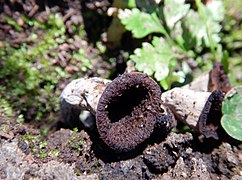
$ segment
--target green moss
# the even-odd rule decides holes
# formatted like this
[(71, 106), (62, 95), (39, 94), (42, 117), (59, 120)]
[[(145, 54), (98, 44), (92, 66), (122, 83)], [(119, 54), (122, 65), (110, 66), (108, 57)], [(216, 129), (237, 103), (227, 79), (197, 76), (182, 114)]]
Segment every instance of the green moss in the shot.
[(20, 26), (19, 25), (15, 19), (7, 17), (5, 17), (4, 20), (9, 24), (13, 26), (15, 30), (17, 30), (19, 32), (23, 31), (22, 27)]
[(23, 136), (21, 136), (21, 138), (23, 141), (27, 141), (32, 143), (39, 142), (40, 141), (39, 136), (40, 135), (32, 135), (28, 133), (27, 133)]
[(68, 143), (67, 143), (70, 148), (71, 149), (72, 149), (77, 152), (81, 152), (82, 149), (85, 142), (78, 134), (78, 128), (74, 128), (73, 130), (73, 134), (69, 140)]
[[(14, 114), (14, 112), (10, 104), (7, 100), (3, 99), (3, 98), (0, 93), (0, 115), (4, 117), (12, 117)], [(0, 89), (2, 88), (1, 86)]]
[[(38, 109), (39, 114), (36, 114), (36, 119), (40, 119), (44, 114), (49, 111), (53, 111), (57, 110), (56, 105), (58, 101), (58, 97), (53, 96), (55, 90), (54, 89), (56, 85), (60, 79), (66, 77), (66, 73), (58, 67), (52, 66), (51, 63), (47, 57), (49, 52), (54, 51), (58, 44), (55, 39), (56, 35), (53, 30), (46, 34), (46, 37), (42, 39), (34, 46), (29, 47), (28, 45), (23, 44), (17, 50), (6, 43), (2, 43), (4, 47), (0, 49), (0, 54), (2, 58), (1, 65), (5, 68), (1, 68), (0, 73), (0, 77), (4, 81), (5, 91), (1, 92), (0, 95), (6, 97), (5, 100), (10, 103), (14, 109), (20, 109), (24, 112), (33, 105)], [(59, 35), (58, 37), (64, 33), (61, 31), (57, 31)], [(45, 98), (48, 102), (43, 102)], [(19, 101), (20, 99), (24, 102)]]
[(54, 157), (58, 157), (60, 155), (60, 151), (57, 149), (55, 149), (49, 152), (50, 157), (51, 156)]
[(46, 152), (47, 151), (43, 150), (39, 152), (39, 157), (42, 158), (46, 158), (47, 156)]
[(76, 134), (78, 132), (78, 128), (76, 126), (74, 129), (73, 127), (73, 132)]
[(47, 145), (47, 141), (45, 140), (41, 141), (39, 144), (39, 148), (42, 149), (46, 147)]
[[(48, 150), (47, 145), (48, 145), (47, 140), (42, 138), (41, 134), (33, 135), (29, 133), (26, 134), (20, 137), (22, 141), (27, 141), (30, 149), (32, 150), (30, 151), (36, 155), (37, 155), (41, 158), (45, 158), (49, 155), (55, 157), (57, 157), (59, 154), (58, 150), (54, 150), (50, 151)], [(49, 153), (47, 152), (49, 151)]]
[[(65, 43), (73, 42), (73, 39), (67, 35), (64, 23), (59, 13), (50, 15), (47, 22), (41, 23), (35, 20), (24, 17), (21, 17), (27, 27), (27, 33), (30, 33), (28, 39), (30, 43), (23, 43), (17, 48), (11, 46), (8, 42), (0, 41), (0, 55), (1, 59), (0, 64), (1, 67), (0, 72), (1, 85), (0, 90), (0, 98), (5, 97), (0, 101), (4, 101), (2, 109), (8, 114), (12, 114), (18, 116), (19, 122), (35, 120), (40, 120), (51, 121), (57, 119), (53, 114), (59, 110), (59, 96), (62, 90), (58, 88), (58, 83), (65, 78), (70, 78), (72, 75), (65, 71), (64, 67), (58, 64), (53, 63), (52, 60), (58, 58), (57, 48), (62, 44)], [(74, 64), (85, 72), (91, 68), (91, 62), (83, 48), (71, 53), (71, 64)], [(21, 28), (15, 20), (10, 18), (5, 18), (5, 22), (12, 26), (16, 30), (20, 32)], [(84, 27), (79, 27), (73, 27), (76, 33), (81, 37), (84, 33)]]

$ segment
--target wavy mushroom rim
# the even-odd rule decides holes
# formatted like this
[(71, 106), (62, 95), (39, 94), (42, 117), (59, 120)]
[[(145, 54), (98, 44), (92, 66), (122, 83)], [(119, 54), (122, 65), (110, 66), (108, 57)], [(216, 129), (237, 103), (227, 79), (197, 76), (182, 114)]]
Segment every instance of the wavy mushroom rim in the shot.
[(158, 116), (157, 119), (155, 126), (155, 128), (159, 130), (159, 132), (169, 133), (171, 129), (175, 127), (176, 123), (175, 117), (173, 113), (170, 108), (162, 104), (161, 105), (161, 111)]
[(96, 122), (99, 134), (102, 140), (110, 147), (116, 151), (121, 152), (126, 152), (132, 150), (137, 146), (149, 138), (153, 131), (159, 114), (161, 109), (161, 99), (160, 101), (161, 91), (159, 85), (152, 79), (147, 75), (143, 73), (135, 72), (126, 73), (115, 78), (106, 88), (100, 98), (97, 109), (96, 116)]
[(224, 67), (220, 62), (216, 62), (213, 64), (213, 68), (209, 73), (208, 91), (213, 91), (217, 89), (219, 89), (223, 92), (226, 93), (232, 88), (228, 77), (226, 73), (225, 72)]
[(220, 120), (222, 116), (221, 108), (224, 95), (223, 97), (223, 92), (219, 89), (215, 90), (214, 90), (208, 98), (207, 102), (206, 102), (204, 107), (199, 118), (197, 126), (198, 131), (202, 134), (207, 138), (213, 138), (217, 140), (219, 139), (219, 134), (218, 132), (221, 127), (220, 122)]

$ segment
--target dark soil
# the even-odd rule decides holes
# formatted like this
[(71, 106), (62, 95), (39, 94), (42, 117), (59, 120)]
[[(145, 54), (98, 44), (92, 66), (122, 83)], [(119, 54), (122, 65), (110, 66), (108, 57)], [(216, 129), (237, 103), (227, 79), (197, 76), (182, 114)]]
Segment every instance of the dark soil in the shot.
[(20, 125), (13, 120), (1, 117), (0, 144), (0, 179), (18, 179), (25, 178), (30, 179), (35, 177), (41, 179), (62, 179), (66, 177), (68, 179), (164, 179), (241, 179), (242, 163), (242, 145), (238, 142), (214, 142), (210, 141), (202, 142), (200, 141), (190, 133), (182, 134), (170, 133), (163, 141), (143, 147), (132, 152), (120, 154), (116, 153), (107, 147), (101, 140), (96, 132), (95, 128), (92, 130), (81, 130), (78, 132), (67, 129), (60, 129), (51, 134), (46, 137), (40, 135), (40, 131), (32, 128), (28, 125)]
[[(60, 121), (47, 128), (51, 130), (47, 134), (37, 127), (42, 127), (41, 122), (30, 121), (30, 123), (21, 124), (17, 123), (15, 117), (10, 118), (0, 114), (0, 179), (111, 179), (226, 179), (232, 179), (237, 180), (242, 179), (242, 146), (241, 142), (230, 139), (225, 142), (209, 139), (202, 141), (194, 134), (188, 132), (184, 134), (179, 134), (172, 132), (165, 138), (148, 142), (142, 146), (128, 153), (116, 153), (105, 144), (99, 137), (95, 123), (89, 127), (79, 127), (79, 131), (73, 131), (61, 122), (61, 117), (56, 112), (55, 116), (59, 117)], [(13, 47), (17, 47), (22, 43), (27, 43), (31, 30), (27, 28), (21, 33), (14, 31), (11, 26), (4, 24), (1, 17), (5, 16), (14, 18), (21, 23), (20, 15), (24, 15), (28, 17), (37, 19), (43, 22), (48, 19), (48, 8), (53, 12), (60, 12), (65, 18), (65, 24), (67, 32), (70, 36), (74, 36), (71, 26), (73, 24), (84, 24), (86, 35), (84, 40), (76, 38), (73, 44), (67, 43), (57, 49), (58, 53), (63, 54), (66, 59), (73, 49), (83, 48), (94, 59), (94, 68), (86, 73), (85, 76), (97, 76), (106, 77), (108, 73), (112, 77), (124, 72), (126, 65), (126, 57), (123, 55), (122, 48), (108, 51), (106, 54), (99, 55), (97, 48), (89, 45), (99, 40), (102, 34), (107, 31), (111, 18), (106, 15), (106, 11), (111, 4), (109, 0), (99, 1), (81, 1), (75, 0), (71, 1), (67, 0), (55, 1), (35, 1), (30, 0), (0, 1), (0, 40), (7, 40)], [(55, 62), (76, 74), (78, 71), (72, 63), (64, 60), (59, 57)], [(116, 62), (112, 64), (105, 61), (106, 56), (117, 58)], [(63, 89), (68, 80), (59, 83), (57, 88)], [(135, 42), (129, 42), (130, 50), (135, 47)], [(124, 36), (123, 42), (127, 41)]]

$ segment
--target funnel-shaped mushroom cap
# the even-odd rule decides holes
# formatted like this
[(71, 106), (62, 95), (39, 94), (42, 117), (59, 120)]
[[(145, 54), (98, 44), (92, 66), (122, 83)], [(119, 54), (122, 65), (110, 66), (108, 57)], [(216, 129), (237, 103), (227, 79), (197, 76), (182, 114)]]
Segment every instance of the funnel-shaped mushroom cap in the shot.
[(223, 98), (223, 93), (221, 90), (217, 89), (218, 90), (213, 91), (209, 97), (202, 111), (198, 121), (197, 127), (201, 134), (202, 133), (206, 138), (210, 138), (211, 137), (217, 140), (219, 139), (219, 132), (221, 128), (220, 119), (221, 121), (222, 114), (221, 110)]
[(215, 62), (213, 65), (213, 69), (211, 70), (209, 74), (210, 78), (209, 80), (208, 89), (209, 91), (213, 91), (217, 89), (219, 89), (223, 92), (227, 93), (231, 88), (231, 87), (228, 76), (225, 73), (223, 65), (219, 62)]
[(161, 107), (160, 108), (161, 103), (160, 96), (161, 98), (161, 93), (159, 85), (152, 79), (147, 75), (142, 73), (136, 72), (128, 73), (119, 76), (110, 83), (105, 90), (102, 95), (99, 101), (96, 114), (96, 121), (98, 130), (101, 137), (106, 144), (110, 147), (116, 151), (122, 152), (129, 151), (133, 149), (138, 145), (148, 138), (149, 138), (154, 129), (155, 124), (156, 120), (159, 115)]

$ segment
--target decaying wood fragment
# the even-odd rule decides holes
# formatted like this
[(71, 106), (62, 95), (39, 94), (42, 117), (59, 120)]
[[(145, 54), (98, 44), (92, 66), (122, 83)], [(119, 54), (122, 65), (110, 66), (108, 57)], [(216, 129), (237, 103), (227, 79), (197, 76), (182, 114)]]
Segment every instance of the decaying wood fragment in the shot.
[(182, 87), (182, 89), (195, 90), (193, 91), (202, 92), (206, 92), (208, 91), (209, 81), (209, 72), (206, 72), (202, 74), (195, 79), (190, 83)]
[(60, 96), (60, 105), (61, 113), (66, 124), (67, 124), (73, 127), (74, 126), (79, 124), (80, 122), (79, 116), (81, 112), (82, 111), (86, 110), (90, 112), (94, 115), (96, 114), (97, 105), (99, 100), (102, 93), (106, 87), (106, 86), (112, 81), (101, 78), (94, 77), (92, 78), (82, 78), (74, 80), (67, 85), (62, 92)]
[(177, 88), (173, 88), (173, 89), (163, 93), (161, 97), (163, 103), (171, 109), (175, 116), (177, 120), (179, 120), (191, 127), (191, 128), (196, 129), (199, 117), (206, 103), (208, 98), (211, 94), (211, 92), (199, 92), (188, 89)]
[(161, 97), (162, 102), (172, 110), (177, 120), (181, 121), (197, 132), (201, 133), (207, 138), (211, 137), (215, 139), (219, 139), (219, 135), (221, 127), (220, 123), (221, 115), (222, 117), (221, 111), (221, 107), (223, 98), (223, 94), (221, 90), (216, 90), (212, 92), (199, 92), (187, 89), (175, 88), (171, 90), (163, 93)]
[[(75, 114), (79, 115), (81, 111), (86, 110), (90, 111), (91, 113), (95, 115), (98, 102), (101, 95), (106, 87), (111, 81), (105, 79), (99, 78), (92, 78), (88, 79), (80, 78), (81, 79), (74, 80), (69, 84), (65, 88), (62, 93), (60, 97), (61, 101), (61, 111), (66, 123), (69, 123)], [(187, 89), (175, 88), (171, 90), (163, 93), (161, 98), (164, 104), (168, 106), (172, 111), (175, 115), (177, 119), (189, 125), (190, 127), (195, 128), (197, 124), (198, 119), (205, 104), (211, 92), (198, 92)]]

